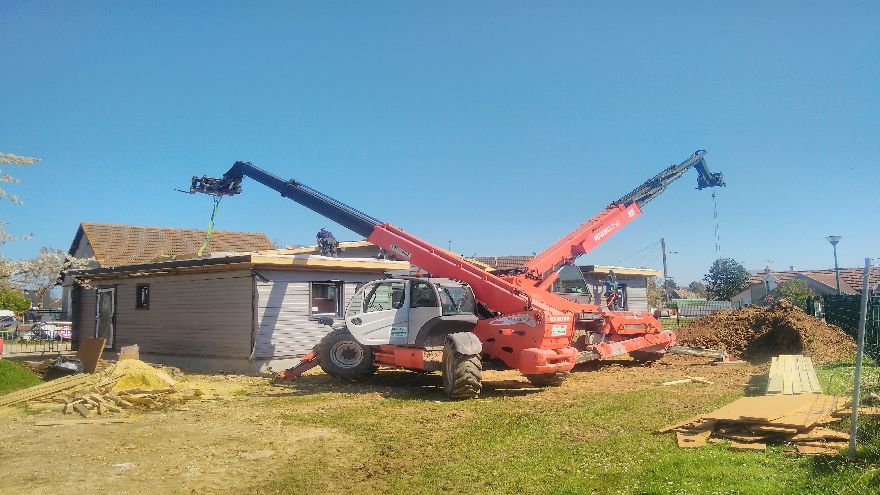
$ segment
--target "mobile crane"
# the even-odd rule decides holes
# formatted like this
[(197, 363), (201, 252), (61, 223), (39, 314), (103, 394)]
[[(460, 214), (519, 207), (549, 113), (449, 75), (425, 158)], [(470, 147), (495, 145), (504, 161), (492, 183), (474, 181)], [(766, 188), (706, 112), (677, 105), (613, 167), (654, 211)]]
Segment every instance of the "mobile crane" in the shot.
[[(509, 271), (501, 277), (530, 295), (551, 290), (562, 269), (573, 264), (577, 257), (591, 251), (641, 214), (643, 206), (664, 192), (669, 185), (683, 176), (692, 167), (698, 172), (697, 189), (726, 186), (722, 174), (709, 171), (704, 157), (706, 150), (698, 150), (684, 162), (670, 166), (608, 206), (595, 216), (517, 269)], [(627, 311), (614, 311), (597, 304), (555, 301), (554, 307), (575, 314), (574, 346), (579, 350), (578, 362), (607, 358), (628, 352), (634, 359), (646, 361), (660, 357), (665, 350), (675, 344), (675, 334), (662, 328), (661, 324), (650, 314), (639, 314)]]
[(383, 222), (294, 180), (284, 180), (247, 162), (237, 161), (221, 178), (193, 177), (189, 192), (223, 196), (240, 194), (243, 177), (250, 177), (284, 196), (365, 237), (371, 243), (437, 277), (449, 278), (405, 278), (376, 281), (359, 288), (345, 314), (345, 327), (333, 330), (294, 368), (282, 374), (282, 378), (291, 378), (316, 365), (337, 378), (356, 379), (373, 372), (378, 365), (428, 371), (441, 371), (445, 393), (458, 398), (476, 397), (481, 390), (482, 357), (499, 361), (521, 372), (533, 383), (540, 386), (557, 385), (575, 365), (577, 351), (570, 345), (573, 333), (574, 314), (553, 304), (566, 300), (547, 291), (533, 291), (529, 295), (521, 288), (472, 264), (463, 258), (420, 239), (389, 223)]

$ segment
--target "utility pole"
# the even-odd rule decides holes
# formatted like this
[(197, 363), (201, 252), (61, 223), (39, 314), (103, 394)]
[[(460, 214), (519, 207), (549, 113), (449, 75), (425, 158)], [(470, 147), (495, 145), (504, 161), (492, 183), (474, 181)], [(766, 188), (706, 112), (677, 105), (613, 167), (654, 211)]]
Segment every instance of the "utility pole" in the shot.
[(668, 283), (667, 255), (666, 250), (665, 238), (661, 238), (662, 259), (663, 265), (663, 302), (669, 302)]

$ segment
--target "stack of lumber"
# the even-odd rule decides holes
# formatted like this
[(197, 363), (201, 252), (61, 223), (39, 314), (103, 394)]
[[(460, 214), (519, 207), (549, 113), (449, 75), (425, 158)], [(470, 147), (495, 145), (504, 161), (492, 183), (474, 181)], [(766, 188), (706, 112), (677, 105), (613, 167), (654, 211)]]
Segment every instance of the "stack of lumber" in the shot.
[(768, 379), (768, 383), (766, 392), (768, 395), (777, 394), (794, 395), (792, 394), (812, 393), (821, 394), (822, 390), (815, 371), (811, 358), (800, 355), (781, 355), (772, 358)]
[(0, 406), (7, 406), (20, 404), (48, 397), (51, 397), (72, 389), (77, 388), (87, 383), (90, 378), (88, 374), (77, 374), (61, 378), (25, 389), (0, 396)]
[(797, 395), (770, 395), (741, 398), (717, 410), (662, 429), (660, 433), (675, 432), (679, 446), (683, 448), (703, 447), (708, 444), (725, 443), (730, 442), (730, 448), (742, 450), (766, 450), (768, 443), (792, 443), (799, 454), (837, 454), (840, 449), (848, 445), (849, 435), (823, 426), (836, 421), (835, 413), (842, 411), (846, 399), (822, 394), (801, 394)]
[(195, 399), (208, 399), (201, 389), (188, 387), (181, 388), (166, 374), (139, 360), (129, 359), (115, 365), (96, 375), (79, 374), (61, 378), (0, 397), (0, 406), (26, 404), (29, 408), (56, 411), (66, 414), (77, 414), (85, 418), (124, 412), (131, 409), (148, 410), (159, 410)]

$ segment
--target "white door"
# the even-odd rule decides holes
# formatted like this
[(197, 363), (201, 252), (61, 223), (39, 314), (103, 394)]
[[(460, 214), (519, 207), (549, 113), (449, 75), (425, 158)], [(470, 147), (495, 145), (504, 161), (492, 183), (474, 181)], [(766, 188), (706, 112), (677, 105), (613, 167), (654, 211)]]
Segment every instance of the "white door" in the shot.
[(113, 347), (114, 330), (115, 294), (115, 288), (100, 288), (97, 290), (96, 321), (95, 337), (105, 339), (105, 349)]
[(398, 280), (377, 282), (366, 285), (363, 289), (363, 302), (361, 308), (350, 308), (346, 315), (346, 324), (349, 331), (360, 343), (367, 345), (396, 344), (406, 344), (408, 333), (408, 311), (407, 282)]

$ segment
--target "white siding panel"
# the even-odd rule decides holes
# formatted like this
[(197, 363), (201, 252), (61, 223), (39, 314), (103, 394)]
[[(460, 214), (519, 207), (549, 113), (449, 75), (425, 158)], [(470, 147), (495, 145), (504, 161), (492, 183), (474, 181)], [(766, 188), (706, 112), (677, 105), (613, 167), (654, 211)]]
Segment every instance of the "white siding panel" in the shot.
[[(282, 271), (260, 270), (258, 281), (256, 285), (258, 330), (253, 355), (254, 359), (265, 359), (304, 356), (332, 329), (310, 317), (310, 282), (344, 281), (342, 295), (344, 309), (360, 284), (384, 277), (380, 274)], [(342, 318), (336, 318), (336, 323), (341, 322)]]

